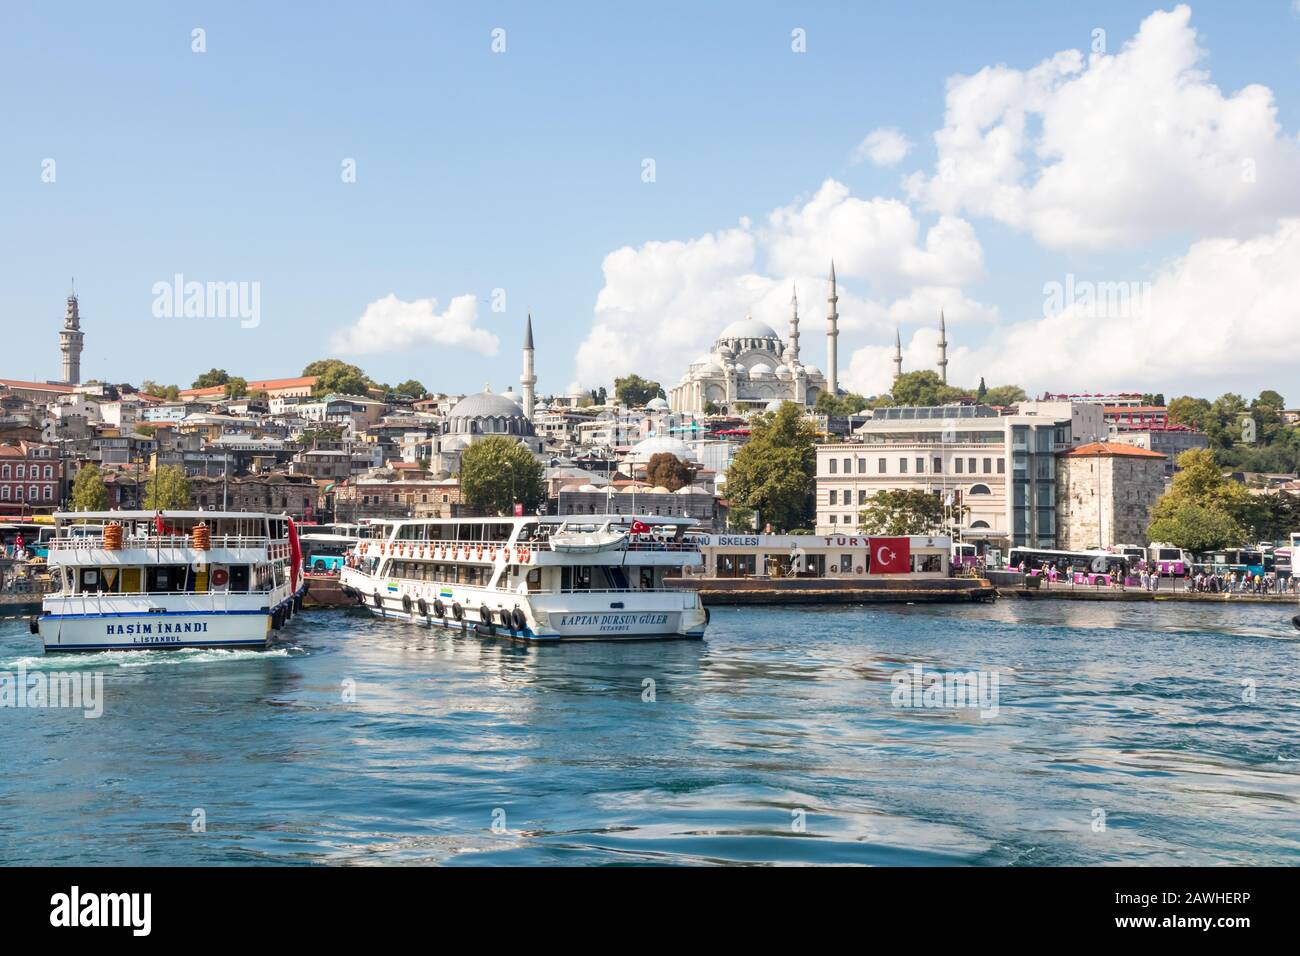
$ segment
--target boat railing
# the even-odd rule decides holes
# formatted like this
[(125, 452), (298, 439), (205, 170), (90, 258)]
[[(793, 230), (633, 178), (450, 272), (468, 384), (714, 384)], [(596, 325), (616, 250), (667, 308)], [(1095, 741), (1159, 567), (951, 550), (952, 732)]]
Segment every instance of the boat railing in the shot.
[[(428, 557), (427, 551), (451, 560), (457, 552), (462, 556), (487, 557), (494, 551), (524, 552), (531, 554), (552, 552), (548, 539), (537, 539), (517, 543), (464, 540), (399, 540), (389, 542), (362, 541), (358, 543), (356, 551), (365, 546), (365, 555), (394, 555), (400, 557)], [(666, 541), (644, 536), (629, 536), (620, 547), (608, 549), (614, 550), (698, 553), (701, 549), (695, 541)]]
[[(210, 539), (210, 549), (267, 549), (272, 557), (288, 557), (290, 544), (284, 539), (270, 539), (265, 536), (225, 535), (213, 535)], [(166, 535), (123, 535), (120, 550), (157, 549), (195, 549), (194, 538), (188, 534)], [(73, 553), (105, 549), (105, 537), (98, 535), (76, 535), (53, 538), (50, 542), (50, 552)]]

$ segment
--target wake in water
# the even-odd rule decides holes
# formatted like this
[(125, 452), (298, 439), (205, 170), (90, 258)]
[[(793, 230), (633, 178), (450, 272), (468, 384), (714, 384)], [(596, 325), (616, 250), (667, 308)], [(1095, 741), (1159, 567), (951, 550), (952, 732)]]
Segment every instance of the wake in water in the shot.
[(265, 650), (247, 649), (209, 649), (195, 648), (170, 650), (166, 649), (110, 650), (100, 652), (56, 653), (18, 657), (0, 661), (0, 671), (22, 668), (30, 671), (45, 670), (101, 669), (107, 667), (133, 668), (162, 664), (173, 665), (199, 664), (271, 658), (281, 658), (304, 652), (294, 644)]

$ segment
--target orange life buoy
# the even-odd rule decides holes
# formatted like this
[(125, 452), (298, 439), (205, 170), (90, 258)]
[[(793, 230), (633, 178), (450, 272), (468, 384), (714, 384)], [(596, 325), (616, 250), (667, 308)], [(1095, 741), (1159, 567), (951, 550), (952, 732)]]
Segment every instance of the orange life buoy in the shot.
[(229, 580), (229, 574), (227, 570), (223, 569), (217, 569), (212, 574), (211, 582), (214, 587), (221, 587), (226, 585)]

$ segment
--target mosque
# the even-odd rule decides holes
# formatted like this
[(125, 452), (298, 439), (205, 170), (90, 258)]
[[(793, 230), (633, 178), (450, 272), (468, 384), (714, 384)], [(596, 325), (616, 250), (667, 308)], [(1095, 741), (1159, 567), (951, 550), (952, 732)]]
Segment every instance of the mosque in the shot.
[[(830, 266), (827, 324), (827, 373), (800, 361), (800, 338), (797, 293), (793, 295), (788, 337), (784, 342), (772, 327), (749, 316), (724, 327), (709, 353), (692, 362), (685, 376), (669, 393), (669, 404), (674, 413), (703, 414), (710, 405), (736, 416), (772, 409), (786, 400), (811, 407), (824, 392), (837, 396), (844, 394), (838, 383), (838, 298), (834, 262)], [(946, 327), (941, 312), (938, 368), (943, 381), (947, 383)], [(895, 379), (902, 374), (901, 340), (896, 332), (893, 362)]]

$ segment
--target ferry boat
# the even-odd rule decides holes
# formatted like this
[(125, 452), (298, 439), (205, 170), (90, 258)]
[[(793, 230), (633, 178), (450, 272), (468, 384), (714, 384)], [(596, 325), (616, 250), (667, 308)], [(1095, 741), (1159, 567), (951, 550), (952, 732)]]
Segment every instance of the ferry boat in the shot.
[(44, 598), (40, 615), (32, 620), (32, 631), (40, 634), (46, 652), (198, 648), (267, 648), (273, 631), (282, 627), (301, 606), (304, 587), (296, 525), (288, 516), (246, 512), (166, 511), (57, 512), (55, 516), (56, 530), (49, 547), (49, 565), (60, 589)]
[(665, 582), (701, 564), (700, 548), (686, 532), (693, 519), (655, 516), (585, 515), (499, 518), (417, 519), (377, 522), (370, 540), (360, 542), (340, 574), (345, 591), (379, 617), (529, 641), (702, 638), (708, 617), (697, 593), (670, 587)]

